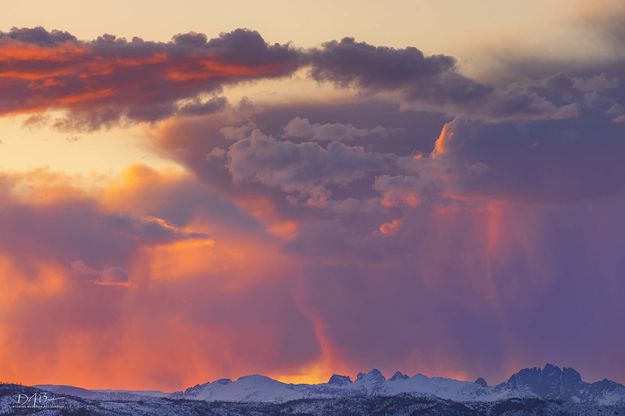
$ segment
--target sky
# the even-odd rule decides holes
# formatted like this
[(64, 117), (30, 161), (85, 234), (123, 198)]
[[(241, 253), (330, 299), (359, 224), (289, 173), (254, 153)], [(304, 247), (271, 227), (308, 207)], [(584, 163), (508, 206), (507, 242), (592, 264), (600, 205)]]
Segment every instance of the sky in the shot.
[(256, 1), (101, 2), (36, 1), (4, 3), (0, 26), (0, 379), (28, 384), (63, 384), (94, 388), (178, 390), (214, 379), (260, 373), (288, 382), (323, 382), (335, 373), (352, 375), (378, 367), (386, 376), (398, 371), (498, 383), (520, 368), (553, 363), (576, 368), (590, 381), (608, 378), (625, 383), (625, 278), (625, 219), (625, 55), (623, 51), (625, 8), (619, 1), (369, 1)]

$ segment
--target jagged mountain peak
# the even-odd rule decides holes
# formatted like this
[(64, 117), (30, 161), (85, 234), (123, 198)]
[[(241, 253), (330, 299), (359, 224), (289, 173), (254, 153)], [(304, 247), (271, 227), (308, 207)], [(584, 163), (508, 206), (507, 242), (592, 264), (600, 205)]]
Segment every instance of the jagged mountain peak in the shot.
[(488, 385), (485, 379), (481, 377), (479, 377), (473, 382), (483, 387), (488, 387)]
[(491, 402), (512, 399), (540, 399), (559, 400), (566, 402), (599, 405), (625, 405), (625, 386), (609, 380), (604, 380), (593, 383), (584, 382), (576, 370), (566, 367), (562, 368), (549, 364), (541, 368), (537, 367), (523, 369), (514, 374), (508, 381), (494, 386), (489, 386), (483, 378), (478, 378), (475, 382), (463, 381), (440, 377), (429, 377), (419, 374), (409, 377), (398, 371), (388, 381), (379, 370), (374, 369), (366, 373), (360, 373), (354, 383), (349, 376), (334, 374), (327, 383), (315, 384), (294, 384), (286, 383), (258, 374), (240, 377), (235, 382), (228, 379), (220, 379), (209, 383), (199, 384), (184, 391), (174, 393), (88, 390), (73, 388), (69, 386), (41, 386), (44, 390), (91, 399), (138, 400), (146, 396), (179, 399), (231, 402), (283, 402), (302, 399), (314, 399), (368, 397), (384, 397), (400, 395), (435, 397), (458, 402)]
[(336, 385), (340, 385), (351, 384), (352, 382), (351, 378), (349, 376), (333, 374), (330, 378), (327, 384)]
[(392, 381), (400, 380), (404, 380), (409, 378), (410, 377), (400, 371), (396, 371), (393, 375), (389, 380)]
[(373, 369), (367, 373), (358, 373), (356, 381), (358, 382), (361, 381), (382, 382), (386, 380), (384, 376), (379, 370), (374, 368), (375, 369)]
[(516, 384), (520, 383), (524, 384), (531, 383), (537, 383), (541, 384), (547, 382), (557, 382), (560, 378), (564, 384), (576, 384), (582, 382), (581, 374), (573, 368), (567, 367), (561, 368), (548, 362), (543, 368), (537, 367), (526, 368), (520, 370), (509, 378), (508, 383)]
[(607, 402), (625, 399), (625, 386), (611, 381), (591, 383), (584, 382), (580, 373), (573, 368), (567, 367), (562, 368), (548, 363), (543, 368), (537, 367), (523, 369), (512, 375), (507, 382), (496, 387), (501, 390), (505, 389), (528, 392), (541, 398), (562, 400)]

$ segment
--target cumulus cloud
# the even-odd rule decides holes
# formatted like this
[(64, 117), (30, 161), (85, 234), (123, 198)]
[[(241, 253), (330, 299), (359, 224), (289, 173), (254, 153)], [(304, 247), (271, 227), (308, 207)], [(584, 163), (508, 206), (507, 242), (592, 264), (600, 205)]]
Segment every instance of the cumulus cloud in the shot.
[(371, 136), (375, 136), (385, 138), (391, 135), (392, 131), (381, 126), (377, 126), (373, 128), (357, 128), (350, 124), (334, 123), (311, 123), (308, 119), (296, 117), (289, 121), (284, 128), (284, 137), (294, 139), (303, 139), (309, 141), (351, 141), (360, 138)]
[[(200, 101), (202, 95), (215, 94), (222, 86), (247, 80), (284, 76), (294, 71), (299, 65), (299, 55), (287, 45), (267, 44), (257, 32), (239, 29), (209, 40), (205, 35), (193, 33), (178, 35), (169, 42), (152, 42), (137, 38), (128, 40), (110, 35), (104, 35), (92, 41), (80, 41), (67, 32), (49, 31), (40, 28), (18, 29), (0, 33), (0, 83), (3, 93), (0, 103), (0, 114), (34, 113), (52, 109), (66, 110), (72, 115), (57, 122), (58, 127), (76, 129), (93, 129), (122, 121), (156, 121), (176, 114), (195, 115), (221, 110), (226, 103), (220, 98), (213, 98), (205, 102)], [(182, 100), (193, 100), (189, 104)]]
[(325, 148), (314, 142), (296, 143), (278, 140), (264, 135), (256, 130), (250, 138), (241, 140), (230, 146), (228, 152), (228, 168), (234, 181), (257, 181), (265, 185), (300, 194), (310, 204), (316, 205), (321, 204), (329, 197), (327, 185), (345, 186), (373, 172), (380, 172), (392, 165), (392, 157), (380, 154), (366, 152), (362, 147), (350, 146), (334, 141)]

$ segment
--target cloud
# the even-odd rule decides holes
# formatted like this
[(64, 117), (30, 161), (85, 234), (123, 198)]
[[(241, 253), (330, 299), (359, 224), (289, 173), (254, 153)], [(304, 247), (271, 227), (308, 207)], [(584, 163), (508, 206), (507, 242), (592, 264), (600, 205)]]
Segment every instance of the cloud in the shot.
[[(376, 363), (390, 372), (395, 368), (414, 368), (421, 372), (434, 362), (438, 371), (499, 374), (494, 378), (502, 379), (506, 372), (495, 368), (511, 370), (530, 361), (543, 361), (552, 356), (583, 367), (590, 361), (585, 352), (595, 336), (611, 339), (604, 348), (614, 358), (615, 344), (625, 342), (621, 336), (617, 340), (603, 331), (618, 324), (614, 312), (622, 309), (620, 304), (602, 305), (603, 312), (594, 312), (590, 298), (613, 298), (608, 292), (621, 284), (616, 281), (618, 266), (622, 262), (610, 247), (622, 230), (623, 222), (618, 220), (614, 230), (606, 234), (609, 221), (595, 221), (587, 215), (609, 215), (624, 201), (620, 198), (551, 205), (482, 202), (485, 205), (441, 207), (421, 205), (397, 218), (395, 214), (381, 224), (363, 220), (337, 218), (326, 223), (310, 222), (289, 246), (307, 257), (307, 283), (302, 292), (323, 324), (325, 332), (340, 359), (357, 368)], [(575, 339), (586, 344), (565, 348), (555, 339)], [(596, 363), (587, 367), (592, 374), (603, 364)], [(593, 292), (586, 302), (580, 288)], [(590, 323), (605, 318), (605, 325)], [(585, 335), (579, 335), (581, 321)], [(603, 373), (612, 371), (603, 365)], [(550, 323), (537, 323), (544, 318)], [(375, 228), (382, 225), (380, 234)]]
[[(92, 41), (82, 41), (65, 32), (15, 28), (10, 31), (0, 33), (0, 56), (4, 57), (0, 70), (4, 99), (0, 101), (0, 114), (32, 113), (37, 120), (45, 110), (63, 110), (67, 115), (52, 122), (58, 128), (69, 130), (86, 130), (133, 122), (151, 122), (177, 115), (195, 116), (223, 110), (226, 104), (225, 99), (214, 96), (226, 85), (244, 81), (287, 76), (303, 65), (310, 65), (310, 76), (319, 81), (329, 81), (340, 87), (355, 86), (367, 92), (390, 92), (400, 96), (403, 107), (444, 113), (449, 115), (489, 120), (512, 119), (548, 119), (572, 117), (577, 112), (574, 104), (559, 106), (522, 85), (496, 86), (472, 80), (459, 72), (454, 58), (443, 55), (426, 56), (414, 47), (400, 49), (373, 46), (350, 38), (325, 43), (321, 49), (297, 50), (287, 45), (267, 44), (257, 32), (239, 29), (209, 40), (205, 34), (192, 33), (176, 35), (170, 42), (153, 42), (134, 37), (130, 41), (110, 35), (104, 35)], [(365, 132), (327, 124), (313, 128), (322, 139), (342, 128), (347, 137), (362, 137)], [(303, 126), (290, 126), (293, 134), (303, 134)], [(385, 132), (374, 126), (370, 134), (385, 136)]]
[(421, 195), (423, 192), (424, 184), (417, 177), (411, 176), (397, 176), (383, 175), (376, 178), (373, 186), (375, 190), (381, 193), (382, 205), (387, 207), (391, 207), (401, 205), (406, 205), (413, 208), (417, 206), (421, 203)]
[(294, 190), (301, 186), (328, 185), (346, 185), (360, 178), (368, 171), (378, 171), (383, 169), (388, 162), (382, 154), (368, 153), (362, 148), (357, 146), (347, 146), (338, 142), (330, 142), (326, 148), (312, 142), (296, 143), (288, 141), (281, 141), (264, 135), (257, 130), (250, 138), (241, 140), (233, 144), (228, 151), (228, 168), (235, 181), (255, 180), (270, 186), (281, 187), (286, 190)]
[[(317, 359), (320, 353), (313, 325), (292, 297), (293, 262), (281, 254), (275, 238), (256, 227), (254, 219), (221, 199), (190, 175), (180, 172), (156, 171), (136, 165), (120, 179), (110, 179), (104, 189), (82, 190), (73, 188), (71, 178), (32, 176), (0, 176), (0, 187), (5, 196), (0, 203), (0, 283), (5, 288), (0, 295), (0, 308), (3, 317), (0, 327), (0, 361), (6, 362), (9, 375), (30, 384), (55, 380), (90, 387), (148, 385), (171, 390), (224, 376), (237, 377), (254, 367), (256, 372), (279, 375)], [(17, 365), (9, 364), (36, 355), (38, 364)], [(176, 358), (171, 366), (162, 366), (164, 353)], [(92, 371), (106, 360), (108, 369)], [(39, 197), (55, 192), (53, 199)]]
[(191, 175), (179, 172), (160, 171), (141, 165), (134, 165), (127, 168), (119, 181), (113, 181), (107, 188), (102, 203), (106, 210), (114, 212), (123, 211), (142, 218), (160, 218), (167, 224), (179, 229), (190, 226), (199, 218), (204, 218), (204, 226), (213, 234), (221, 235), (225, 229), (230, 236), (241, 233), (252, 234), (262, 234), (262, 228), (251, 215), (196, 179)]
[[(52, 177), (45, 178), (45, 173), (38, 172), (33, 180), (27, 175), (8, 177), (5, 182), (4, 199), (0, 207), (0, 251), (11, 254), (16, 258), (24, 258), (25, 263), (34, 259), (46, 259), (69, 265), (77, 259), (99, 270), (99, 276), (104, 277), (110, 264), (123, 267), (128, 264), (142, 247), (169, 243), (181, 240), (208, 238), (206, 234), (186, 231), (170, 224), (161, 218), (145, 215), (135, 215), (122, 211), (111, 211), (102, 206), (102, 202), (91, 196), (86, 195), (67, 183), (56, 187), (49, 182), (66, 180)], [(55, 194), (52, 200), (45, 199), (48, 194)]]
[(219, 97), (217, 98), (213, 98), (207, 101), (203, 102), (192, 102), (184, 105), (180, 107), (178, 111), (178, 115), (189, 115), (196, 116), (209, 114), (223, 110), (227, 104), (227, 100), (223, 97)]
[[(109, 38), (81, 43), (63, 32), (11, 31), (4, 43), (21, 42), (23, 51), (49, 71), (81, 56), (142, 57), (142, 71), (181, 70), (168, 87), (209, 92), (137, 106), (130, 100), (122, 116), (156, 120), (175, 106), (176, 118), (153, 127), (150, 136), (155, 151), (184, 168), (156, 170), (140, 165), (130, 167), (118, 178), (99, 178), (93, 189), (76, 186), (72, 178), (43, 171), (0, 177), (0, 315), (0, 360), (7, 375), (28, 382), (54, 382), (99, 387), (181, 388), (213, 378), (259, 372), (282, 377), (315, 370), (324, 378), (334, 371), (353, 373), (369, 368), (499, 380), (520, 366), (548, 361), (565, 362), (592, 376), (622, 378), (624, 337), (622, 327), (624, 200), (623, 83), (619, 74), (601, 69), (590, 74), (557, 72), (506, 86), (478, 82), (462, 75), (452, 57), (424, 55), (415, 48), (393, 49), (345, 40), (309, 52), (268, 44), (252, 32), (227, 33), (214, 41), (197, 32), (178, 36), (169, 43), (125, 42)], [(195, 79), (194, 54), (206, 50), (229, 68), (261, 68), (284, 57), (284, 71), (308, 53), (313, 77), (366, 92), (349, 100), (231, 104), (210, 94), (214, 85), (249, 79), (232, 72), (215, 82)], [(169, 63), (144, 63), (161, 50)], [(85, 105), (91, 117), (104, 107)], [(68, 112), (79, 112), (78, 104), (66, 105)], [(280, 76), (273, 70), (258, 76)]]
[(27, 44), (31, 44), (48, 47), (52, 47), (69, 42), (76, 42), (77, 38), (65, 31), (54, 30), (50, 31), (45, 30), (43, 27), (27, 28), (17, 28), (13, 27), (8, 33), (2, 33), (2, 37), (8, 39), (15, 41), (23, 42)]
[(324, 44), (322, 49), (311, 52), (312, 70), (311, 74), (315, 79), (329, 80), (346, 87), (355, 82), (363, 87), (396, 89), (420, 80), (435, 77), (446, 71), (453, 70), (455, 66), (454, 58), (443, 55), (437, 55), (425, 57), (421, 51), (413, 47), (402, 49), (397, 49), (386, 47), (377, 47), (361, 42), (357, 42), (352, 38), (345, 38), (340, 41), (331, 41)]
[(420, 109), (439, 111), (458, 116), (488, 120), (565, 118), (575, 115), (575, 107), (558, 107), (544, 98), (529, 91), (520, 86), (513, 86), (502, 88), (478, 82), (467, 77), (458, 72), (455, 59), (449, 56), (441, 55), (426, 56), (419, 50), (413, 47), (398, 49), (380, 46), (376, 47), (363, 42), (357, 42), (352, 38), (345, 38), (340, 41), (333, 41), (325, 43), (322, 48), (310, 52), (311, 76), (318, 81), (330, 81), (340, 87), (354, 86), (366, 91), (377, 92), (388, 91), (398, 93), (407, 104), (414, 103)]
[[(239, 200), (252, 197), (270, 200), (275, 209), (283, 218), (296, 219), (306, 214), (294, 206), (331, 210), (336, 213), (348, 214), (357, 211), (374, 211), (379, 209), (378, 193), (371, 187), (376, 176), (384, 173), (398, 175), (404, 171), (397, 164), (404, 158), (412, 159), (414, 152), (427, 152), (432, 148), (441, 127), (447, 119), (432, 113), (400, 112), (396, 104), (386, 101), (374, 100), (365, 102), (311, 103), (296, 105), (268, 104), (249, 112), (249, 106), (233, 106), (224, 112), (199, 119), (178, 121), (167, 125), (156, 142), (160, 149), (186, 166), (225, 197)], [(290, 138), (283, 136), (295, 123), (302, 132), (302, 127), (320, 130), (328, 140), (318, 141), (307, 138)], [(383, 139), (376, 134), (381, 132), (380, 121), (389, 126), (383, 128), (390, 135)], [(356, 143), (344, 143), (348, 135), (360, 135)], [(182, 147), (191, 150), (183, 154), (175, 150)], [(233, 162), (228, 162), (228, 151), (234, 156)], [(343, 118), (353, 123), (338, 123)], [(338, 164), (341, 153), (344, 160)]]
[(248, 80), (285, 76), (293, 72), (299, 65), (299, 54), (287, 45), (267, 44), (257, 32), (239, 29), (208, 40), (205, 35), (192, 33), (175, 36), (173, 40), (167, 43), (146, 41), (136, 37), (129, 41), (110, 35), (104, 35), (92, 41), (80, 41), (68, 33), (56, 31), (49, 32), (40, 27), (31, 29), (15, 29), (0, 33), (0, 85), (4, 93), (0, 101), (0, 114), (39, 113), (48, 110), (63, 110), (69, 113), (67, 117), (56, 122), (58, 127), (69, 129), (94, 129), (122, 122), (156, 121), (176, 114), (195, 115), (221, 110), (225, 104), (222, 98), (212, 98), (205, 102), (201, 101), (202, 96), (218, 93), (222, 86)]
[(129, 273), (123, 268), (115, 266), (109, 266), (100, 270), (92, 268), (87, 265), (81, 260), (75, 260), (70, 263), (70, 268), (81, 276), (92, 280), (95, 284), (106, 285), (119, 285), (124, 286), (129, 284)]
[[(337, 104), (324, 111), (319, 104), (303, 105), (295, 110), (269, 106), (239, 121), (246, 127), (228, 141), (220, 132), (221, 126), (239, 126), (223, 114), (181, 123), (167, 132), (160, 145), (173, 148), (181, 143), (198, 150), (178, 158), (227, 199), (262, 195), (271, 200), (282, 218), (296, 219), (297, 227), (292, 237), (282, 241), (282, 252), (297, 259), (302, 271), (289, 276), (298, 282), (295, 296), (316, 323), (319, 343), (325, 346), (322, 362), (351, 371), (377, 366), (388, 372), (400, 368), (409, 371), (472, 377), (482, 374), (499, 381), (520, 365), (556, 359), (573, 363), (589, 374), (620, 376), (606, 361), (589, 359), (586, 352), (597, 338), (605, 341), (602, 352), (614, 360), (625, 338), (613, 338), (621, 305), (610, 293), (622, 286), (617, 278), (621, 260), (617, 253), (623, 225), (616, 214), (623, 202), (620, 170), (622, 123), (614, 122), (611, 108), (618, 100), (619, 82), (607, 77), (576, 77), (560, 74), (528, 83), (527, 88), (558, 106), (577, 105), (577, 115), (566, 119), (481, 121), (458, 119), (439, 124), (429, 140), (405, 118), (393, 118), (373, 104), (360, 104), (358, 112)], [(412, 147), (392, 141), (366, 138), (362, 147), (336, 140), (320, 141), (282, 137), (286, 125), (297, 117), (311, 126), (337, 123), (369, 129), (379, 124), (412, 132), (416, 138)], [(235, 161), (203, 157), (214, 148), (224, 149)], [(592, 300), (604, 297), (611, 303), (595, 313)], [(281, 206), (279, 202), (305, 191), (306, 198)], [(583, 345), (572, 343), (565, 349), (557, 339), (581, 339)], [(564, 316), (584, 322), (583, 333)], [(380, 122), (377, 113), (394, 122)], [(372, 117), (374, 125), (361, 122)]]
[[(451, 119), (439, 113), (412, 111), (402, 111), (397, 103), (387, 98), (369, 97), (362, 96), (356, 99), (350, 98), (328, 102), (324, 100), (312, 100), (301, 103), (263, 103), (255, 112), (246, 114), (245, 123), (247, 129), (243, 135), (237, 136), (236, 140), (246, 138), (254, 127), (273, 137), (285, 137), (285, 128), (292, 122), (297, 125), (299, 134), (306, 132), (309, 123), (313, 133), (323, 133), (324, 141), (343, 141), (354, 135), (353, 143), (363, 147), (369, 151), (409, 155), (417, 151), (430, 151), (444, 123)], [(312, 137), (291, 137), (292, 141), (311, 141)], [(382, 129), (386, 130), (384, 135)]]
[(606, 42), (615, 49), (615, 57), (623, 58), (622, 54), (618, 52), (620, 49), (621, 43), (625, 37), (625, 30), (623, 30), (621, 22), (625, 14), (625, 8), (622, 3), (616, 0), (600, 0), (590, 5), (580, 5), (575, 16), (577, 24), (588, 30), (592, 35), (605, 43)]
[[(255, 129), (250, 138), (237, 141), (227, 149), (227, 168), (235, 184), (243, 182), (256, 182), (271, 188), (278, 188), (287, 194), (286, 200), (293, 204), (301, 204), (316, 208), (323, 208), (345, 213), (362, 209), (376, 209), (377, 202), (372, 200), (359, 201), (353, 197), (358, 197), (359, 192), (354, 193), (349, 186), (359, 182), (364, 183), (378, 173), (396, 170), (397, 156), (366, 151), (361, 146), (348, 146), (338, 141), (332, 141), (325, 147), (313, 141), (299, 143), (275, 139)], [(333, 192), (344, 196), (339, 199), (332, 199)]]
[(380, 225), (379, 230), (381, 233), (386, 235), (396, 233), (399, 228), (401, 225), (401, 221), (396, 219), (395, 219)]
[[(0, 357), (8, 374), (30, 384), (57, 380), (61, 382), (95, 388), (108, 386), (122, 388), (143, 385), (172, 390), (222, 377), (237, 377), (253, 368), (255, 372), (279, 374), (305, 364), (319, 357), (319, 349), (311, 323), (293, 300), (288, 283), (273, 278), (266, 262), (262, 270), (247, 270), (247, 275), (236, 274), (237, 284), (226, 287), (218, 272), (204, 262), (201, 279), (145, 282), (138, 278), (132, 288), (117, 284), (96, 284), (67, 281), (67, 276), (60, 275), (61, 287), (55, 292), (44, 292), (41, 286), (46, 279), (43, 269), (32, 270), (37, 278), (13, 273), (8, 283), (3, 275), (0, 279), (14, 289), (33, 280), (33, 288), (40, 284), (39, 290), (23, 291), (15, 301), (9, 304), (3, 301), (3, 323), (0, 335), (3, 340)], [(145, 277), (150, 272), (162, 272), (158, 263), (149, 258), (139, 259), (133, 270)], [(150, 269), (141, 269), (142, 260), (148, 262)], [(36, 355), (37, 364), (24, 359)], [(107, 362), (106, 368), (96, 371), (103, 361)], [(25, 360), (18, 366), (11, 358)], [(44, 375), (40, 370), (42, 365), (48, 369)], [(236, 278), (231, 271), (228, 279)], [(167, 354), (172, 360), (162, 360)], [(245, 249), (246, 256), (253, 253)], [(287, 271), (274, 266), (274, 270)], [(249, 281), (239, 281), (246, 276)], [(274, 255), (271, 260), (280, 260)]]
[(369, 129), (357, 128), (350, 124), (332, 123), (311, 123), (308, 119), (296, 117), (289, 121), (284, 128), (284, 137), (294, 139), (303, 139), (307, 141), (352, 141), (356, 139), (371, 136), (375, 136), (383, 138), (390, 136), (392, 132), (382, 126), (378, 126)]
[(488, 195), (498, 198), (537, 201), (561, 201), (594, 198), (621, 193), (625, 188), (625, 184), (621, 179), (625, 174), (621, 161), (625, 156), (625, 143), (621, 140), (625, 132), (623, 124), (603, 115), (588, 115), (582, 118), (555, 121), (527, 122), (510, 122), (493, 124), (463, 121), (452, 121), (441, 136), (437, 145), (441, 151), (436, 155), (452, 175), (450, 187), (461, 193), (471, 195)]

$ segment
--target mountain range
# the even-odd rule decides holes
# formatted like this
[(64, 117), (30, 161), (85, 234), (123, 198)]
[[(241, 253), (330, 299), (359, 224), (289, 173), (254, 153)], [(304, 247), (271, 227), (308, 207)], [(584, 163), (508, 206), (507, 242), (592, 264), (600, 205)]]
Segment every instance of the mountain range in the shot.
[(117, 400), (136, 401), (148, 398), (163, 398), (173, 400), (190, 400), (214, 402), (265, 403), (284, 403), (297, 400), (316, 399), (340, 399), (378, 397), (389, 397), (401, 395), (442, 399), (460, 403), (475, 402), (497, 402), (510, 399), (536, 399), (602, 406), (625, 406), (625, 386), (610, 380), (604, 380), (591, 383), (583, 381), (579, 372), (572, 368), (563, 368), (548, 363), (542, 368), (526, 368), (512, 375), (507, 381), (490, 387), (483, 378), (479, 378), (474, 382), (438, 377), (428, 377), (421, 374), (410, 376), (397, 372), (388, 379), (377, 369), (358, 374), (355, 380), (346, 375), (332, 375), (327, 383), (313, 384), (288, 384), (262, 375), (252, 375), (241, 377), (236, 380), (222, 379), (194, 386), (182, 391), (171, 393), (150, 391), (89, 390), (71, 386), (39, 385), (34, 387), (59, 395), (64, 395), (93, 400)]

